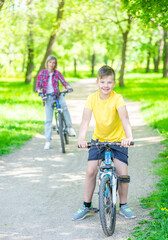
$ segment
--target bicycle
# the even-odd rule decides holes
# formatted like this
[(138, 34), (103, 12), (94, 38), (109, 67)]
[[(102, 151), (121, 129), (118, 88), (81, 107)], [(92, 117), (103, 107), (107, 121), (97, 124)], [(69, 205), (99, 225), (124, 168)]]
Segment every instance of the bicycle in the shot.
[[(113, 158), (111, 156), (111, 150), (110, 145), (116, 146), (120, 146), (121, 142), (99, 142), (95, 143), (87, 142), (88, 148), (89, 148), (93, 146), (99, 147), (100, 146), (104, 146), (105, 148), (105, 156), (103, 160), (105, 166), (101, 166), (99, 170), (99, 212), (101, 224), (105, 235), (110, 236), (114, 233), (115, 229), (116, 221), (116, 203), (117, 199), (118, 181), (128, 183), (130, 182), (130, 176), (126, 175), (124, 175), (118, 176), (116, 173), (116, 169), (113, 162)], [(130, 145), (134, 145), (134, 141), (133, 143), (132, 141)]]
[[(55, 114), (56, 126), (56, 131), (57, 133), (60, 137), (61, 143), (62, 153), (65, 153), (65, 144), (69, 144), (69, 140), (68, 129), (63, 113), (63, 109), (62, 109), (60, 104), (59, 101), (59, 96), (62, 94), (64, 96), (68, 93), (72, 91), (72, 89), (68, 89), (68, 90), (56, 93), (53, 94), (54, 98), (54, 101), (52, 106), (54, 110)], [(45, 105), (45, 102), (47, 98), (47, 95), (42, 93), (43, 92), (39, 92), (39, 94), (42, 98), (43, 102), (43, 105)]]

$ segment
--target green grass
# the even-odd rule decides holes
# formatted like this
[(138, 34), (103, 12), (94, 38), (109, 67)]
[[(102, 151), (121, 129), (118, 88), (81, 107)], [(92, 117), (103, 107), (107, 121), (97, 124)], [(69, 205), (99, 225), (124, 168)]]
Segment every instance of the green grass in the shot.
[(6, 79), (6, 81), (0, 81), (0, 107), (1, 111), (0, 120), (0, 155), (6, 154), (19, 147), (27, 140), (29, 139), (37, 133), (43, 132), (44, 118), (44, 110), (40, 99), (37, 95), (32, 92), (32, 85), (26, 85), (20, 80), (12, 79)]
[(159, 176), (160, 180), (156, 185), (156, 190), (150, 194), (147, 198), (141, 199), (141, 203), (142, 207), (150, 209), (150, 214), (154, 220), (142, 220), (134, 230), (129, 240), (137, 239), (135, 240), (168, 240), (168, 163), (167, 165), (168, 159), (168, 79), (163, 79), (161, 74), (152, 73), (148, 74), (127, 74), (125, 82), (126, 87), (122, 88), (117, 87), (116, 91), (121, 93), (125, 97), (132, 100), (136, 101), (140, 101), (142, 104), (142, 112), (144, 115), (146, 120), (153, 128), (158, 129), (158, 132), (166, 139), (162, 142), (165, 144), (164, 152), (158, 153), (158, 159), (152, 163), (155, 164), (155, 174)]

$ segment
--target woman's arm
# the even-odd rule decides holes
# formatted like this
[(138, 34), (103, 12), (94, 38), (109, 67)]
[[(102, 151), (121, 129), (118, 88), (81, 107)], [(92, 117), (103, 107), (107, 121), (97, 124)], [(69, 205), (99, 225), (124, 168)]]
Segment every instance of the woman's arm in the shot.
[(59, 79), (61, 82), (61, 83), (66, 89), (71, 88), (69, 84), (67, 83), (62, 74), (58, 71), (57, 71)]
[(37, 79), (36, 88), (36, 92), (42, 91), (41, 90), (42, 86), (41, 85), (42, 78), (42, 74), (41, 71), (38, 75)]

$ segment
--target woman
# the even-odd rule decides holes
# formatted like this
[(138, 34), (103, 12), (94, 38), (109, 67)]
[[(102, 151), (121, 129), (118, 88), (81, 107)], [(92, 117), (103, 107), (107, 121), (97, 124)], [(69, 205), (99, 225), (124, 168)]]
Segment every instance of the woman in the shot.
[[(56, 71), (57, 63), (57, 59), (56, 57), (51, 55), (47, 58), (46, 65), (46, 69), (42, 70), (39, 74), (37, 80), (36, 91), (39, 92), (42, 90), (43, 94), (47, 94), (47, 97), (45, 107), (46, 118), (45, 125), (45, 132), (46, 142), (44, 148), (46, 150), (50, 149), (50, 142), (52, 135), (52, 129), (53, 109), (52, 105), (53, 103), (54, 93), (60, 92), (59, 87), (59, 82), (67, 89), (72, 89), (68, 83), (65, 80), (62, 74), (57, 70)], [(66, 123), (68, 127), (68, 132), (70, 137), (76, 136), (75, 130), (72, 128), (72, 124), (70, 115), (64, 97), (60, 94), (59, 100), (60, 104), (64, 111), (64, 115)]]

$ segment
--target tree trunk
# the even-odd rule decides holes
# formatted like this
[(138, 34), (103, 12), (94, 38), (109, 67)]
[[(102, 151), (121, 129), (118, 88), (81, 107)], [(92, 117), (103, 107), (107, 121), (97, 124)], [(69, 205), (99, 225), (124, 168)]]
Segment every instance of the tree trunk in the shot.
[(123, 33), (123, 39), (122, 54), (122, 60), (120, 73), (119, 82), (119, 86), (122, 87), (124, 86), (124, 73), (125, 69), (126, 53), (127, 41), (128, 35), (128, 31), (127, 31)]
[(151, 51), (151, 43), (152, 39), (150, 36), (148, 47), (147, 61), (146, 73), (149, 73), (150, 69), (150, 65)]
[(155, 55), (153, 59), (154, 63), (154, 72), (159, 72), (159, 65), (161, 57), (162, 57), (163, 51), (164, 42), (162, 38), (161, 41), (160, 39), (157, 43), (158, 49), (158, 54), (156, 57)]
[(28, 60), (26, 69), (25, 78), (25, 83), (28, 84), (31, 82), (33, 69), (34, 69), (34, 47), (33, 30), (33, 19), (32, 8), (31, 6), (32, 0), (27, 0), (27, 5), (29, 9), (28, 8), (29, 13), (28, 16), (29, 14), (28, 27), (28, 37), (27, 39), (28, 43), (27, 41), (28, 51)]
[(77, 60), (74, 56), (74, 74), (76, 77), (77, 71)]
[(104, 57), (104, 61), (105, 65), (108, 65), (108, 58), (106, 54)]
[(124, 32), (120, 24), (119, 25), (120, 28), (122, 32), (123, 39), (122, 54), (122, 60), (120, 73), (119, 82), (119, 86), (122, 87), (124, 86), (124, 73), (125, 69), (126, 55), (126, 51), (127, 45), (128, 35), (130, 31), (131, 27), (131, 15), (128, 15), (128, 19), (127, 30)]
[(23, 73), (25, 70), (26, 57), (26, 52), (23, 57), (22, 70)]
[(115, 59), (111, 59), (111, 66), (113, 69), (114, 60)]
[(47, 59), (48, 56), (52, 54), (54, 46), (57, 36), (57, 30), (59, 29), (63, 15), (64, 0), (60, 1), (62, 2), (58, 2), (59, 5), (57, 11), (57, 16), (55, 24), (53, 26), (53, 30), (49, 40), (45, 54), (43, 60), (37, 73), (34, 79), (34, 91), (35, 91), (37, 79), (38, 73), (45, 68), (45, 63)]
[(94, 76), (94, 72), (95, 64), (95, 51), (92, 56), (92, 68), (91, 75)]
[(147, 62), (146, 73), (149, 73), (150, 69), (149, 70), (150, 64), (150, 59), (151, 53), (152, 52), (148, 51)]
[(4, 4), (5, 0), (0, 0), (0, 10), (1, 10)]
[(166, 77), (168, 77), (168, 32), (165, 28), (164, 31), (164, 43), (163, 58), (163, 75), (164, 79)]
[(159, 57), (158, 55), (158, 57), (154, 57), (153, 59), (154, 67), (154, 72), (159, 72), (159, 59), (160, 61)]

